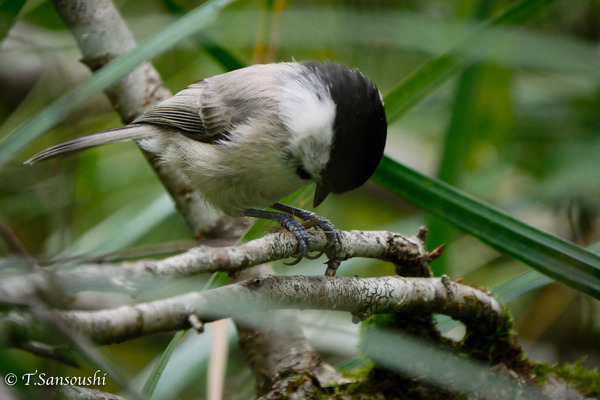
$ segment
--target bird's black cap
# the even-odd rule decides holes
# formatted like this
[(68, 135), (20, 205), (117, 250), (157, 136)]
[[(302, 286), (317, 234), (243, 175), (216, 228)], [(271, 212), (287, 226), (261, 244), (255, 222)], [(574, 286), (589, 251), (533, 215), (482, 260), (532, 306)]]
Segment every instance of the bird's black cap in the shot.
[(382, 158), (387, 134), (387, 123), (383, 103), (379, 92), (372, 82), (356, 69), (352, 69), (342, 64), (330, 63), (307, 62), (302, 64), (316, 75), (328, 88), (336, 107), (333, 144), (328, 163), (322, 173), (322, 182), (317, 183), (317, 189), (314, 200), (314, 206), (320, 204), (330, 192), (335, 193), (341, 193), (358, 187), (365, 183), (371, 176)]

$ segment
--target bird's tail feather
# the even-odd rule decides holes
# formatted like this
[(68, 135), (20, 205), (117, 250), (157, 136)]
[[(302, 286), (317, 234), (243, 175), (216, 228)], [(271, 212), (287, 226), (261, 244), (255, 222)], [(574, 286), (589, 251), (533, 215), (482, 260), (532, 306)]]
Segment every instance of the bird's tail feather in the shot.
[(60, 156), (67, 155), (93, 147), (120, 141), (142, 139), (146, 133), (143, 125), (128, 125), (128, 126), (110, 129), (85, 135), (51, 147), (35, 155), (24, 162), (30, 165), (40, 161)]

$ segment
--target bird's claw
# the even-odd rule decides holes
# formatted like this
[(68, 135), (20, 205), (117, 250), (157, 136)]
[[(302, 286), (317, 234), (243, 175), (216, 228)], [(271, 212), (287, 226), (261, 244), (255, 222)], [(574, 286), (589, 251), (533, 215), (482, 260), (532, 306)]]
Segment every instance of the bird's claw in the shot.
[[(340, 262), (337, 257), (337, 253), (341, 246), (341, 238), (340, 233), (330, 221), (311, 212), (283, 204), (279, 203), (274, 203), (273, 208), (281, 212), (276, 212), (252, 209), (243, 210), (245, 215), (251, 217), (264, 218), (274, 220), (278, 222), (285, 228), (293, 234), (297, 241), (297, 250), (295, 254), (295, 260), (284, 264), (292, 266), (298, 264), (304, 258), (313, 260), (318, 258), (324, 253), (328, 258), (326, 276), (334, 276)], [(306, 230), (312, 227), (316, 227), (322, 230), (325, 234), (328, 243), (323, 251), (315, 255), (308, 254), (311, 245), (310, 236)], [(298, 221), (294, 217), (300, 218), (303, 222)]]
[[(328, 257), (326, 275), (331, 276), (335, 275), (335, 272), (340, 263), (337, 259), (337, 253), (341, 243), (339, 232), (330, 221), (313, 213), (307, 211), (305, 215), (296, 215), (302, 218), (306, 218), (302, 224), (297, 221), (292, 219), (286, 221), (285, 227), (294, 235), (298, 243), (298, 246), (294, 261), (285, 264), (290, 266), (297, 265), (302, 259), (306, 258), (311, 260), (315, 260), (324, 254)], [(306, 230), (311, 227), (315, 227), (324, 231), (328, 243), (326, 248), (322, 251), (314, 255), (308, 253), (311, 244), (309, 234)]]
[(324, 252), (322, 251), (315, 255), (307, 254), (306, 253), (304, 257), (311, 260), (315, 260), (319, 258), (320, 256), (324, 254)]
[(308, 233), (302, 224), (297, 221), (290, 216), (290, 218), (284, 225), (285, 228), (293, 234), (297, 241), (297, 250), (295, 256), (294, 254), (295, 260), (291, 262), (286, 262), (283, 264), (290, 266), (296, 265), (301, 262), (304, 257), (311, 259), (311, 257), (308, 253), (310, 246), (310, 237)]
[[(328, 257), (326, 276), (333, 276), (341, 263), (337, 260), (337, 253), (341, 245), (341, 240), (339, 232), (331, 222), (327, 219), (319, 216), (311, 212), (305, 211), (304, 215), (297, 215), (305, 220), (302, 225), (305, 229), (313, 227), (316, 227), (320, 229), (325, 233), (327, 241), (327, 245), (324, 250), (315, 255), (311, 255), (306, 253), (302, 254), (300, 250), (301, 247), (299, 239), (299, 252), (300, 256), (290, 265), (295, 265), (304, 257), (313, 260), (318, 258), (324, 254)], [(306, 249), (310, 248), (310, 238), (307, 244)]]

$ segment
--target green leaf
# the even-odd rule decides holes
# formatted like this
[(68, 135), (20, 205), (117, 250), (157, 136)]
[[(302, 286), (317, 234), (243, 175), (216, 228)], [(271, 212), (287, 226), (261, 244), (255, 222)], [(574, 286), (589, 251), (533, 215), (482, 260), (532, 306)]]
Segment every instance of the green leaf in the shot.
[(384, 157), (373, 177), (375, 181), (399, 196), (413, 203), (424, 210), (440, 217), (480, 239), (501, 252), (525, 263), (548, 276), (600, 300), (600, 257), (578, 246), (528, 225), (491, 206), (484, 203), (440, 181), (423, 175), (388, 158)]
[(148, 204), (142, 207), (138, 204), (127, 205), (106, 218), (83, 233), (79, 237), (69, 248), (65, 249), (64, 254), (99, 254), (123, 249), (135, 243), (155, 228), (174, 212), (171, 198), (165, 193)]
[[(198, 32), (192, 36), (193, 40), (217, 62), (226, 70), (229, 71), (243, 68), (248, 66), (227, 49), (221, 46), (216, 42), (205, 32)], [(162, 0), (164, 5), (173, 15), (182, 15), (188, 12), (184, 7), (171, 0)]]
[(496, 16), (481, 25), (452, 50), (445, 54), (428, 61), (389, 92), (384, 98), (388, 123), (392, 123), (452, 76), (463, 68), (469, 63), (484, 56), (513, 30), (500, 28), (508, 26), (517, 26), (522, 25), (538, 14), (544, 8), (555, 0), (523, 0), (515, 4)]
[(73, 90), (62, 96), (25, 123), (0, 143), (0, 167), (4, 164), (30, 143), (35, 140), (79, 107), (85, 102), (122, 78), (142, 63), (158, 55), (169, 48), (182, 39), (208, 26), (222, 9), (234, 0), (211, 0), (195, 9), (141, 43), (134, 49), (109, 63)]
[(238, 58), (231, 52), (225, 48), (221, 46), (207, 34), (204, 32), (200, 32), (194, 35), (194, 40), (217, 62), (226, 70), (230, 71), (246, 67), (247, 65)]
[(494, 296), (502, 303), (506, 303), (516, 299), (525, 294), (545, 286), (546, 286), (554, 281), (537, 271), (531, 270), (497, 286), (491, 290)]
[(156, 388), (161, 376), (176, 348), (187, 331), (184, 330), (177, 331), (167, 347), (161, 355), (158, 361), (152, 370), (142, 389), (142, 393), (146, 399), (150, 399)]
[[(545, 286), (553, 282), (552, 280), (536, 271), (529, 271), (498, 285), (490, 290), (496, 298), (502, 303), (507, 303), (525, 294), (537, 289)], [(600, 246), (596, 245), (586, 247), (587, 250), (597, 255), (600, 255)]]
[[(515, 277), (494, 287), (489, 291), (497, 298), (500, 303), (505, 304), (535, 290), (548, 285), (555, 281), (535, 270), (531, 270)], [(442, 332), (447, 332), (459, 325), (459, 322), (443, 315), (436, 316), (437, 322), (437, 328)], [(596, 255), (600, 255), (600, 242), (598, 242), (585, 248)]]

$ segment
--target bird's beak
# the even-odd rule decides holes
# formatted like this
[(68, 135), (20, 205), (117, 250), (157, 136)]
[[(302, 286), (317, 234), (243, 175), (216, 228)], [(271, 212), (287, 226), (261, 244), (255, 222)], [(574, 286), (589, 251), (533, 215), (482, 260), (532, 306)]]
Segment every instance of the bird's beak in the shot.
[(329, 193), (329, 189), (323, 185), (321, 184), (317, 184), (313, 203), (313, 207), (316, 207), (323, 202), (328, 195)]

